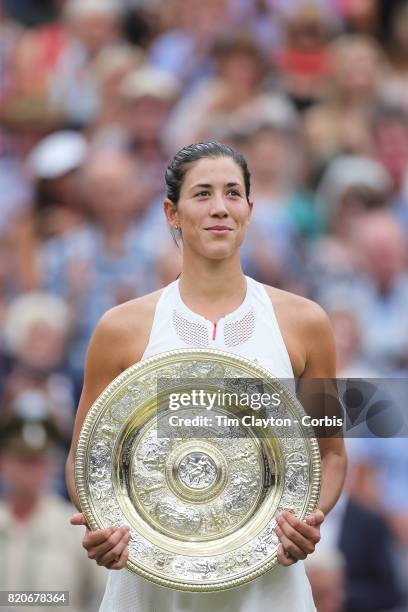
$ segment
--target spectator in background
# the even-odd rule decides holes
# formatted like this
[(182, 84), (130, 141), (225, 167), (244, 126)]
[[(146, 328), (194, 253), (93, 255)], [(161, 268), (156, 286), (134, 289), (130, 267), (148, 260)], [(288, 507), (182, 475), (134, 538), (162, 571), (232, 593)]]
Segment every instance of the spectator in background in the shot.
[(389, 173), (392, 180), (392, 191), (391, 196), (393, 209), (398, 218), (402, 221), (408, 238), (408, 112), (399, 107), (389, 107), (385, 106), (378, 109), (374, 116), (373, 125), (373, 133), (376, 157)]
[(403, 197), (408, 166), (408, 114), (399, 107), (395, 106), (381, 106), (376, 111), (373, 117), (373, 132), (375, 148), (375, 155), (379, 161), (389, 173), (393, 183), (392, 190), (394, 198)]
[(321, 543), (314, 553), (306, 559), (305, 564), (307, 575), (311, 584), (314, 601), (318, 612), (345, 612), (344, 602), (345, 598), (345, 579), (344, 575), (345, 567), (345, 562), (341, 554), (337, 548), (324, 547)]
[[(341, 7), (347, 30), (360, 33), (371, 36), (375, 36), (378, 28), (381, 25), (379, 17), (381, 0), (353, 0), (337, 0), (337, 4)], [(389, 5), (395, 0), (386, 0)]]
[(144, 50), (148, 49), (157, 36), (169, 28), (168, 12), (172, 13), (171, 2), (162, 2), (162, 0), (124, 0), (123, 3), (125, 7), (124, 22), (124, 27), (126, 39), (132, 44), (142, 48)]
[(124, 152), (112, 150), (101, 150), (91, 154), (84, 166), (82, 175), (83, 193), (90, 219), (80, 227), (60, 237), (47, 241), (42, 250), (42, 284), (49, 291), (66, 299), (72, 309), (73, 319), (76, 323), (71, 342), (69, 354), (69, 364), (78, 384), (81, 380), (83, 363), (87, 344), (98, 319), (108, 309), (127, 300), (152, 290), (153, 277), (154, 245), (152, 241), (144, 241), (139, 227), (149, 200), (145, 199), (143, 171), (136, 158)]
[(361, 260), (360, 277), (356, 279), (354, 291), (360, 301), (359, 312), (363, 355), (384, 372), (396, 372), (404, 358), (408, 333), (408, 311), (406, 306), (408, 302), (407, 247), (404, 232), (393, 215), (387, 212), (379, 211), (368, 214), (358, 226), (355, 236), (355, 241)]
[(332, 27), (330, 16), (326, 11), (312, 2), (310, 3), (305, 2), (298, 5), (285, 18), (285, 40), (281, 49), (277, 55), (278, 66), (282, 81), (281, 85), (300, 112), (319, 101), (324, 95), (331, 70), (329, 58), (328, 44)]
[(329, 315), (336, 343), (337, 373), (338, 378), (367, 378), (374, 377), (378, 374), (367, 362), (361, 355), (361, 343), (358, 319), (350, 304), (333, 304), (330, 308), (325, 303), (325, 308)]
[(408, 2), (404, 1), (396, 9), (391, 17), (390, 28), (390, 39), (388, 45), (388, 55), (390, 63), (390, 73), (386, 81), (384, 91), (385, 97), (388, 103), (400, 108), (407, 112), (408, 110), (408, 88), (407, 84), (408, 68)]
[(26, 175), (32, 179), (32, 198), (28, 205), (19, 210), (14, 211), (14, 225), (8, 230), (12, 240), (15, 259), (16, 280), (21, 291), (31, 291), (39, 286), (38, 251), (43, 240), (62, 234), (76, 227), (83, 221), (82, 200), (79, 188), (79, 177), (78, 170), (85, 158), (88, 146), (85, 137), (79, 133), (67, 130), (54, 133), (41, 140), (31, 151), (26, 164)]
[(345, 612), (380, 612), (395, 610), (402, 603), (392, 546), (393, 542), (388, 526), (381, 515), (359, 503), (344, 492), (332, 512), (326, 517), (325, 524), (322, 528), (322, 541), (315, 554), (305, 561), (318, 611), (341, 610)]
[[(33, 275), (27, 273), (33, 270), (30, 262), (23, 258), (18, 246), (24, 230), (20, 224), (21, 219), (29, 214), (31, 191), (27, 178), (19, 167), (19, 158), (4, 158), (0, 157), (0, 328), (3, 323), (5, 315), (9, 302), (28, 288), (32, 286)], [(3, 342), (0, 338), (0, 370), (4, 370)], [(36, 258), (38, 254), (30, 249), (29, 255)]]
[(20, 295), (9, 304), (5, 313), (1, 345), (7, 358), (7, 378), (6, 393), (13, 396), (27, 389), (42, 393), (51, 407), (55, 411), (54, 418), (68, 438), (75, 409), (75, 401), (73, 385), (66, 371), (65, 357), (71, 325), (71, 315), (67, 304), (58, 297), (40, 292), (33, 292)]
[[(362, 505), (382, 515), (395, 539), (394, 547), (394, 556), (400, 588), (405, 596), (405, 604), (408, 600), (408, 592), (406, 578), (408, 570), (408, 506), (407, 485), (408, 461), (407, 442), (406, 438), (398, 433), (389, 437), (378, 437), (355, 439), (351, 448), (351, 455), (353, 470), (353, 477), (352, 494)], [(403, 386), (401, 386), (403, 398), (400, 406), (404, 411), (406, 394)]]
[(282, 106), (292, 117), (296, 116), (290, 104), (283, 95), (269, 92), (265, 78), (267, 65), (254, 40), (244, 34), (235, 33), (217, 39), (213, 49), (213, 55), (215, 62), (215, 73), (203, 80), (191, 92), (187, 92), (176, 107), (171, 117), (166, 133), (166, 140), (173, 148), (182, 147), (189, 143), (207, 139), (220, 126), (254, 121), (268, 104)]
[(325, 227), (330, 233), (339, 233), (344, 237), (361, 212), (385, 207), (388, 199), (392, 193), (392, 178), (381, 163), (368, 157), (353, 155), (339, 155), (328, 164), (317, 189), (317, 195)]
[(15, 226), (17, 219), (29, 209), (32, 197), (32, 186), (20, 158), (10, 150), (5, 152), (4, 156), (0, 155), (0, 191), (1, 195), (0, 202), (0, 236), (5, 236), (10, 234)]
[(121, 14), (120, 6), (113, 0), (67, 0), (65, 11), (65, 16), (69, 37), (68, 41), (58, 60), (50, 85), (50, 98), (52, 103), (63, 115), (68, 123), (74, 126), (85, 126), (96, 116), (99, 103), (99, 95), (97, 81), (92, 68), (92, 63), (100, 52), (106, 47), (119, 43), (122, 35), (120, 22)]
[(228, 0), (208, 0), (204, 3), (200, 0), (190, 0), (186, 3), (182, 0), (170, 0), (170, 5), (173, 12), (173, 27), (158, 36), (151, 46), (149, 52), (149, 60), (154, 66), (171, 74), (185, 84), (187, 88), (193, 83), (211, 72), (212, 68), (210, 51), (217, 37), (225, 31), (225, 26), (228, 21)]
[(48, 106), (48, 93), (50, 82), (68, 42), (68, 34), (62, 21), (54, 20), (48, 23), (31, 28), (25, 30), (15, 48), (13, 60), (14, 92), (12, 104), (26, 105), (29, 101), (31, 105)]
[[(15, 15), (19, 13), (18, 9), (22, 5), (12, 7), (4, 0), (0, 0), (0, 166), (4, 163), (2, 156), (7, 155), (6, 160), (21, 163), (22, 158), (36, 141), (58, 125), (59, 117), (49, 104), (48, 95), (48, 79), (56, 63), (65, 41), (63, 26), (58, 20), (43, 27), (28, 29), (10, 19), (11, 8), (16, 8)], [(2, 168), (0, 167), (0, 178), (2, 173)]]
[(66, 130), (55, 132), (38, 143), (31, 151), (27, 161), (28, 169), (35, 182), (36, 191), (30, 217), (31, 222), (36, 226), (32, 230), (37, 233), (40, 240), (45, 240), (65, 233), (78, 226), (83, 220), (83, 210), (80, 189), (79, 170), (84, 162), (87, 154), (88, 146), (86, 138), (79, 132)]
[(244, 0), (230, 0), (229, 5), (231, 19), (235, 27), (239, 31), (246, 30), (257, 43), (266, 56), (271, 56), (281, 43), (282, 35), (282, 20), (281, 11), (276, 0), (268, 0), (260, 2), (249, 3)]
[(15, 49), (22, 31), (18, 25), (6, 17), (3, 4), (3, 0), (0, 3), (0, 99), (3, 106), (8, 98), (12, 95), (15, 89), (15, 77), (12, 65)]
[[(97, 609), (97, 603), (104, 588), (105, 571), (89, 561), (81, 546), (81, 534), (70, 527), (69, 520), (72, 510), (71, 505), (49, 491), (55, 468), (55, 454), (61, 439), (58, 429), (51, 418), (44, 412), (36, 412), (33, 403), (29, 402), (24, 409), (0, 421), (0, 480), (5, 497), (0, 502), (0, 543), (2, 553), (0, 557), (0, 590), (64, 590), (69, 592), (71, 610), (79, 612), (90, 612)], [(42, 610), (42, 606), (34, 606), (32, 610)], [(49, 611), (61, 608), (50, 606)]]
[(43, 25), (45, 23), (52, 21), (57, 15), (58, 9), (65, 0), (43, 0), (40, 4), (34, 0), (5, 0), (1, 0), (8, 14), (14, 19), (20, 21), (26, 28), (31, 28)]
[(348, 233), (343, 238), (339, 232), (334, 238), (326, 237), (315, 246), (315, 252), (309, 260), (310, 267), (308, 273), (311, 283), (317, 278), (313, 288), (323, 303), (332, 303), (348, 304), (357, 318), (361, 341), (361, 356), (368, 367), (379, 374), (391, 374), (401, 368), (405, 357), (405, 340), (408, 336), (408, 313), (406, 307), (408, 296), (408, 278), (406, 268), (406, 239), (403, 231), (394, 215), (380, 208), (376, 210), (351, 214)]
[[(369, 158), (353, 155), (337, 156), (328, 166), (319, 184), (317, 191), (317, 201), (326, 231), (313, 243), (309, 245), (307, 257), (308, 272), (307, 277), (310, 293), (327, 303), (328, 296), (334, 291), (335, 295), (343, 288), (343, 303), (350, 303), (354, 295), (352, 284), (358, 267), (360, 254), (357, 248), (356, 234), (358, 236), (359, 220), (363, 224), (367, 213), (374, 210), (382, 210), (388, 205), (392, 184), (391, 178), (381, 164)], [(344, 298), (345, 293), (350, 293), (351, 297)], [(333, 298), (328, 302), (333, 304)]]
[[(14, 265), (13, 253), (11, 247), (11, 242), (9, 238), (0, 235), (0, 329), (3, 329), (4, 321), (9, 302), (15, 294), (16, 287), (13, 282), (16, 272)], [(7, 374), (7, 358), (4, 345), (4, 338), (0, 334), (0, 398), (5, 385)]]
[(168, 152), (166, 148), (163, 134), (169, 121), (169, 114), (180, 93), (181, 85), (176, 78), (159, 69), (146, 65), (125, 77), (120, 86), (120, 92), (122, 105), (122, 126), (129, 146), (137, 156), (142, 166), (146, 185), (150, 186), (150, 199), (162, 192), (162, 178), (167, 162)]
[[(250, 166), (254, 207), (250, 226), (248, 228), (247, 239), (242, 249), (242, 262), (246, 273), (272, 285), (288, 288), (301, 279), (301, 267), (299, 255), (296, 249), (297, 244), (298, 230), (290, 213), (292, 200), (296, 198), (299, 176), (296, 166), (296, 137), (292, 130), (272, 123), (255, 124), (252, 133), (248, 135), (246, 149)], [(302, 293), (303, 286), (296, 287)]]
[(369, 122), (370, 113), (381, 96), (385, 69), (384, 53), (374, 39), (355, 34), (338, 37), (331, 45), (330, 52), (332, 67), (332, 82), (322, 103), (313, 107), (305, 114), (305, 127), (308, 146), (313, 158), (314, 166), (319, 170), (332, 156), (343, 153), (353, 153), (361, 155), (370, 155), (372, 151), (372, 141)]
[(124, 140), (124, 134), (120, 135), (124, 102), (120, 91), (121, 85), (127, 76), (143, 66), (144, 54), (139, 48), (126, 44), (103, 48), (94, 61), (93, 68), (98, 83), (99, 97), (99, 109), (92, 126), (93, 136), (92, 140), (112, 142)]

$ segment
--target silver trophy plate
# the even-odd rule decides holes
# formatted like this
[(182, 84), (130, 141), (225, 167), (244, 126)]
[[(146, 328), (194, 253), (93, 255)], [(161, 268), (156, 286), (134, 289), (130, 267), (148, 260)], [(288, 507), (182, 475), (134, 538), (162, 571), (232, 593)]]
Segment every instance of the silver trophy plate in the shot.
[[(78, 443), (75, 468), (76, 485), (81, 507), (91, 529), (105, 528), (114, 525), (131, 525), (131, 537), (127, 569), (159, 585), (180, 590), (203, 592), (223, 590), (244, 584), (272, 569), (277, 563), (278, 538), (275, 533), (276, 517), (282, 510), (291, 510), (300, 520), (315, 509), (319, 498), (321, 470), (318, 444), (311, 429), (302, 425), (303, 408), (287, 385), (250, 360), (217, 350), (185, 349), (163, 353), (133, 365), (116, 378), (97, 399), (86, 416)], [(226, 406), (216, 402), (211, 408), (193, 405), (169, 408), (169, 394), (189, 393), (198, 387), (208, 393), (245, 393), (252, 398), (256, 381), (261, 381), (263, 393), (280, 397), (279, 404), (267, 408), (261, 425), (260, 412), (233, 402)], [(265, 415), (273, 417), (274, 424), (266, 423)]]

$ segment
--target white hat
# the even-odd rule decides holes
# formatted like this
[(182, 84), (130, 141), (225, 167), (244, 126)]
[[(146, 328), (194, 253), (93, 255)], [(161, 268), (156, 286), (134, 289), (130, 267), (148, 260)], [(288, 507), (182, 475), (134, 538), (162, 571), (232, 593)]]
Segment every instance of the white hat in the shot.
[(335, 210), (343, 194), (350, 188), (356, 186), (366, 186), (375, 191), (386, 194), (392, 188), (392, 180), (387, 170), (382, 164), (375, 160), (367, 157), (356, 155), (342, 155), (335, 158), (328, 166), (321, 180), (317, 190), (317, 197), (325, 206)]
[(120, 91), (124, 97), (132, 100), (144, 97), (151, 97), (171, 101), (177, 98), (181, 90), (181, 84), (177, 78), (164, 71), (152, 66), (146, 66), (139, 69), (125, 77), (121, 84)]
[(66, 130), (54, 133), (48, 136), (38, 143), (32, 150), (28, 158), (28, 162), (29, 168), (34, 176), (38, 178), (56, 178), (61, 176), (80, 166), (85, 159), (87, 153), (88, 145), (84, 136), (78, 132)]
[(95, 14), (105, 14), (115, 16), (119, 16), (122, 12), (122, 6), (115, 0), (68, 0), (65, 9), (65, 15), (69, 18), (74, 19)]
[(40, 291), (33, 291), (20, 296), (10, 303), (6, 313), (3, 330), (4, 337), (7, 346), (13, 354), (17, 354), (23, 346), (30, 328), (35, 324), (41, 322), (47, 323), (53, 328), (64, 334), (68, 333), (71, 320), (71, 314), (68, 304), (62, 299), (55, 295)]

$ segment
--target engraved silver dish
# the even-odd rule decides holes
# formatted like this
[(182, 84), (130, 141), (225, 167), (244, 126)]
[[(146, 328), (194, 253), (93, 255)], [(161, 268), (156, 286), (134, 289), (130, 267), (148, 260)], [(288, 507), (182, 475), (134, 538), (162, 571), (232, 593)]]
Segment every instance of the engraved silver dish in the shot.
[[(319, 498), (321, 470), (319, 447), (311, 429), (302, 425), (303, 409), (288, 385), (274, 377), (266, 370), (248, 359), (217, 350), (185, 349), (163, 353), (133, 365), (116, 378), (97, 399), (86, 416), (81, 432), (76, 454), (75, 477), (81, 508), (91, 529), (128, 524), (132, 528), (127, 569), (159, 585), (180, 590), (204, 592), (228, 589), (250, 581), (270, 570), (277, 564), (278, 539), (274, 531), (277, 513), (290, 509), (300, 520), (315, 509)], [(278, 394), (281, 402), (272, 408), (277, 425), (264, 427), (237, 425), (237, 418), (244, 414), (258, 416), (253, 410), (239, 406), (214, 406), (211, 411), (196, 407), (177, 410), (178, 415), (223, 417), (223, 427), (200, 424), (193, 428), (169, 427), (169, 402), (169, 392), (191, 391), (194, 386), (214, 391), (231, 391), (231, 381), (237, 381), (237, 388), (246, 388), (248, 379), (262, 380), (263, 393)]]

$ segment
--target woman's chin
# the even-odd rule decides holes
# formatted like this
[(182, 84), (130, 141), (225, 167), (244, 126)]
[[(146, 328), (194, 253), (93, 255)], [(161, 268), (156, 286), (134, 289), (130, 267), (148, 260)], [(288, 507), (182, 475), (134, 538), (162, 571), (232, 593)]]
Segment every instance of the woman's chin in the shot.
[(206, 259), (213, 260), (218, 260), (229, 259), (235, 255), (239, 251), (239, 247), (235, 244), (227, 243), (225, 240), (223, 244), (221, 241), (218, 244), (214, 242), (211, 244), (196, 244), (190, 248), (184, 243), (184, 253), (188, 249), (192, 254), (194, 253), (199, 256)]
[(221, 260), (228, 259), (232, 257), (235, 251), (229, 247), (218, 245), (219, 246), (210, 249), (206, 249), (204, 256), (212, 260)]

